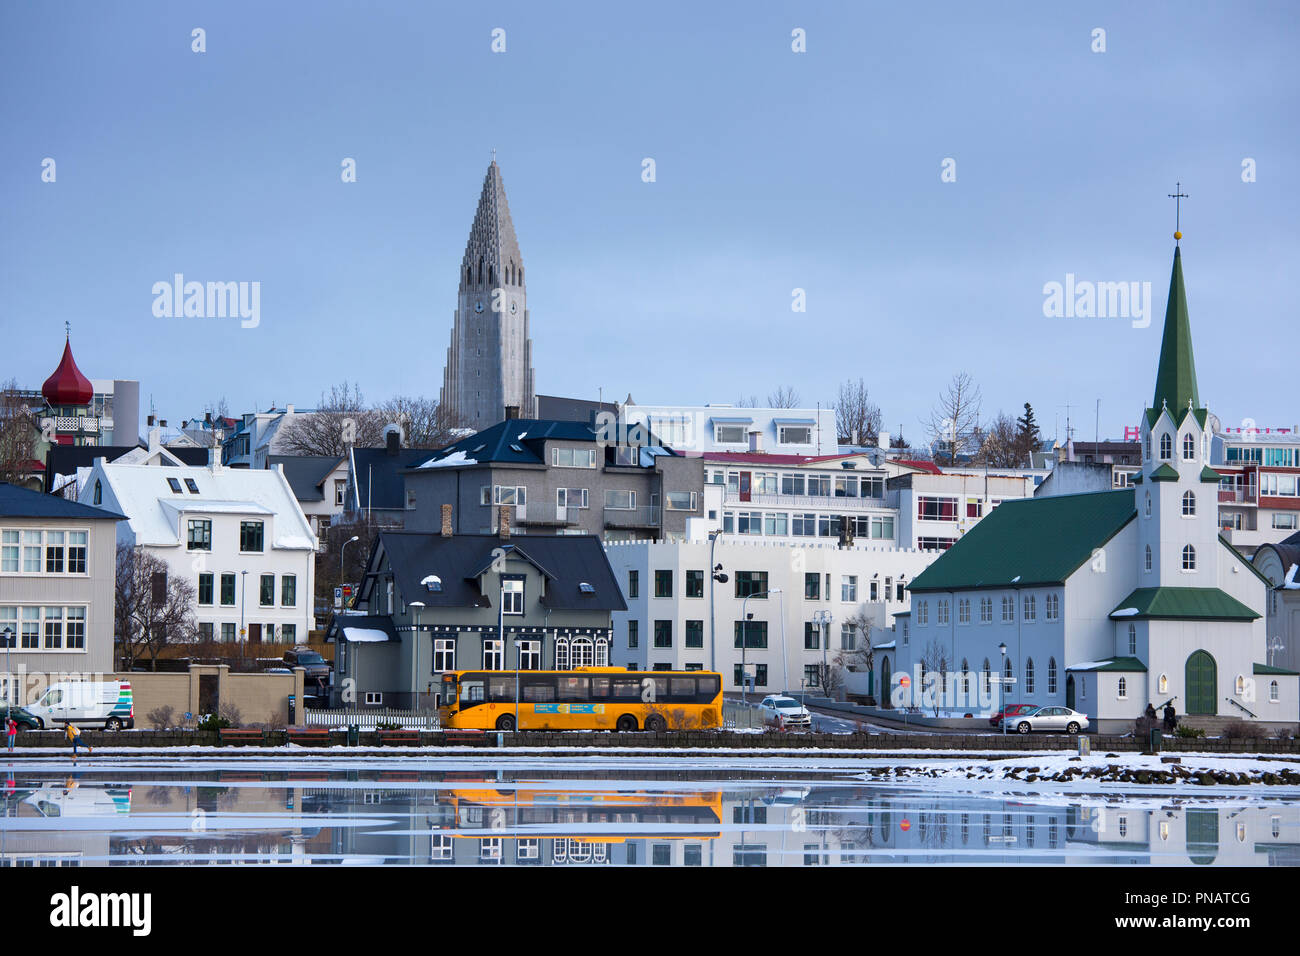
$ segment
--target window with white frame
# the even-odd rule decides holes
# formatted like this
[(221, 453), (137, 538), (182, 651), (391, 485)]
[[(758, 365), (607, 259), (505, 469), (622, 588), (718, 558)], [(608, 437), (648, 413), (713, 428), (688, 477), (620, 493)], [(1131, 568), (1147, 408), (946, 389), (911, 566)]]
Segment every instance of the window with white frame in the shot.
[(747, 441), (748, 424), (720, 423), (715, 423), (714, 430), (715, 442), (719, 444), (741, 444)]
[(1160, 436), (1160, 460), (1167, 461), (1172, 458), (1172, 438), (1170, 434), (1165, 433)]
[(1137, 653), (1137, 631), (1135, 623), (1130, 622), (1127, 627), (1128, 656), (1135, 656)]
[[(1272, 528), (1280, 530), (1295, 530), (1297, 527), (1297, 514), (1293, 512), (1291, 513), (1274, 513), (1272, 516)], [(1236, 515), (1239, 520), (1240, 515)]]
[(780, 425), (778, 429), (778, 440), (781, 444), (808, 445), (813, 444), (813, 429), (806, 425)]
[(1151, 572), (1153, 568), (1153, 552), (1151, 547), (1148, 543), (1145, 547), (1144, 568), (1145, 572)]
[(1051, 657), (1048, 664), (1048, 683), (1047, 690), (1048, 694), (1053, 695), (1057, 693), (1057, 676), (1058, 670), (1055, 658)]
[(1168, 693), (1168, 678), (1167, 674), (1160, 674), (1158, 681), (1158, 693), (1163, 694)]
[(552, 464), (555, 467), (584, 468), (596, 468), (596, 450), (581, 448), (565, 448), (553, 447)]
[(518, 645), (519, 669), (524, 670), (540, 670), (542, 666), (541, 640), (521, 640)]
[(1035, 676), (1034, 663), (1032, 657), (1026, 660), (1025, 666), (1024, 685), (1026, 695), (1033, 695), (1035, 690)]
[(1193, 435), (1189, 432), (1183, 438), (1183, 460), (1193, 461), (1196, 457), (1196, 443)]
[(483, 640), (483, 670), (504, 670), (504, 641), (498, 638), (488, 638)]
[(1183, 493), (1181, 502), (1183, 516), (1195, 516), (1196, 512), (1196, 495), (1190, 490)]
[(501, 582), (502, 592), (502, 603), (503, 613), (507, 615), (524, 615), (524, 580), (519, 578), (503, 578)]
[(926, 626), (928, 621), (928, 601), (918, 601), (915, 606), (915, 618), (917, 626)]
[(961, 598), (958, 603), (958, 624), (970, 624), (970, 600), (967, 598)]
[(1014, 598), (1005, 594), (1001, 599), (1001, 619), (1003, 623), (1012, 623), (1014, 620)]
[(1189, 544), (1182, 549), (1182, 570), (1187, 571), (1196, 571), (1196, 552), (1194, 547)]
[(16, 574), (63, 574), (82, 575), (87, 574), (88, 531), (61, 531), (30, 529), (4, 529), (0, 534), (0, 572)]
[(1023, 621), (1026, 623), (1034, 623), (1036, 620), (1036, 595), (1025, 595), (1023, 601)]
[(508, 486), (494, 485), (494, 486), (481, 486), (480, 504), (487, 505), (502, 506), (500, 505), (515, 506), (526, 505), (526, 486)]
[(949, 603), (947, 599), (942, 598), (937, 601), (936, 614), (936, 624), (942, 626), (949, 624)]
[(621, 490), (607, 489), (605, 493), (604, 507), (609, 510), (635, 510), (636, 502), (636, 495), (634, 490)]
[(856, 575), (843, 575), (841, 578), (841, 602), (857, 602), (858, 587), (858, 579)]
[(594, 659), (594, 642), (588, 637), (578, 637), (571, 642), (571, 666), (574, 668), (595, 666)]
[(1117, 685), (1117, 695), (1118, 699), (1127, 699), (1127, 682), (1125, 677), (1122, 676), (1118, 678)]
[(1051, 621), (1059, 619), (1059, 606), (1060, 598), (1058, 594), (1050, 593), (1045, 597), (1045, 619)]
[(438, 672), (456, 671), (456, 641), (452, 639), (434, 639), (434, 656), (433, 671)]
[(668, 510), (695, 511), (697, 507), (697, 494), (693, 492), (670, 492), (665, 492), (665, 503)]
[(1270, 681), (1269, 694), (1269, 698), (1270, 702), (1275, 703), (1279, 702), (1279, 682), (1275, 680)]
[(569, 509), (587, 509), (589, 505), (589, 490), (585, 488), (558, 488), (556, 492), (557, 496), (557, 507)]
[(993, 614), (993, 606), (991, 597), (982, 597), (980, 601), (980, 620), (981, 624), (988, 624), (992, 622)]

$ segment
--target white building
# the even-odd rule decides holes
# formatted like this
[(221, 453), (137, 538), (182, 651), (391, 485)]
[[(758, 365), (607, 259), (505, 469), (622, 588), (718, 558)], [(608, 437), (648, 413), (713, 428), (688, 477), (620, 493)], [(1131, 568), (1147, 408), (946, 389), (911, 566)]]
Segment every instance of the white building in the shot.
[[(740, 692), (742, 658), (757, 694), (819, 687), (818, 667), (844, 662), (843, 652), (860, 651), (890, 624), (891, 614), (908, 608), (907, 585), (938, 555), (862, 544), (843, 549), (832, 543), (753, 540), (723, 533), (712, 540), (606, 543), (606, 552), (629, 608), (615, 613), (612, 664), (640, 669), (720, 670), (727, 692)], [(714, 573), (727, 575), (725, 583), (713, 580)]]
[(231, 469), (219, 466), (164, 467), (110, 463), (98, 458), (83, 486), (80, 501), (128, 516), (118, 527), (118, 542), (143, 547), (166, 563), (172, 573), (188, 579), (195, 587), (197, 621), (203, 634), (225, 641), (238, 640), (242, 631), (248, 641), (305, 641), (313, 619), (315, 537), (282, 470)]
[(912, 614), (900, 616), (894, 666), (943, 674), (943, 683), (965, 691), (959, 709), (977, 710), (969, 691), (989, 686), (993, 674), (1012, 679), (1009, 702), (1067, 706), (1089, 714), (1094, 728), (1107, 732), (1130, 730), (1147, 705), (1175, 701), (1176, 710), (1211, 731), (1227, 719), (1239, 718), (1273, 727), (1295, 727), (1300, 717), (1300, 675), (1268, 665), (1264, 615), (1269, 582), (1218, 533), (1217, 494), (1221, 476), (1210, 467), (1209, 415), (1198, 394), (1180, 256), (1176, 250), (1153, 403), (1141, 420), (1142, 466), (1131, 487), (1092, 493), (1057, 495), (1003, 503), (912, 582)]
[(940, 551), (947, 550), (1003, 501), (1031, 497), (1041, 475), (1030, 472), (960, 468), (942, 472), (914, 469), (890, 479), (888, 483), (888, 504), (898, 512), (898, 543), (899, 547)]
[(838, 452), (835, 413), (831, 408), (796, 409), (739, 407), (726, 404), (708, 404), (700, 406), (635, 404), (630, 400), (620, 408), (620, 424), (646, 426), (659, 441), (681, 453), (741, 451), (764, 451), (780, 454), (803, 455), (833, 455)]

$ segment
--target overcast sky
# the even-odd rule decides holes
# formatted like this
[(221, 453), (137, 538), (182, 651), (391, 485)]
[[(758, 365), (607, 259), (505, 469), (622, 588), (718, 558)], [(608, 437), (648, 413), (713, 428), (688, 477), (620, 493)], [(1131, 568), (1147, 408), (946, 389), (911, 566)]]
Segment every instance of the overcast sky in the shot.
[[(372, 401), (399, 393), (438, 395), (451, 327), (460, 261), (492, 148), (497, 149), (525, 266), (539, 392), (679, 404), (729, 401), (792, 384), (807, 405), (831, 401), (841, 380), (863, 376), (890, 429), (919, 439), (921, 421), (954, 371), (968, 371), (982, 387), (986, 415), (1032, 403), (1049, 438), (1071, 404), (1079, 438), (1092, 439), (1098, 397), (1102, 437), (1119, 436), (1151, 399), (1173, 247), (1175, 181), (1183, 182), (1183, 255), (1202, 398), (1227, 425), (1300, 423), (1295, 400), (1299, 6), (1284, 3), (946, 4), (603, 3), (95, 3), (0, 4), (0, 377), (36, 388), (56, 365), (68, 320), (79, 365), (90, 378), (138, 378), (144, 406), (177, 423), (224, 396), (234, 413), (290, 402), (309, 407), (331, 383), (352, 379)], [(156, 318), (152, 286), (180, 272), (189, 280), (260, 282), (260, 325), (243, 329), (237, 319)], [(1077, 280), (1152, 283), (1151, 326), (1123, 318), (1045, 318), (1043, 286)], [(343, 159), (356, 159), (357, 183), (341, 182)], [(206, 53), (191, 51), (193, 28), (206, 30)], [(793, 289), (806, 290), (806, 313), (791, 311)], [(493, 28), (505, 29), (505, 53), (492, 52)], [(806, 53), (792, 52), (794, 29), (806, 30)], [(644, 158), (655, 160), (655, 183), (642, 181)], [(41, 181), (44, 159), (55, 160), (55, 182)], [(955, 161), (956, 182), (941, 181), (946, 158)]]

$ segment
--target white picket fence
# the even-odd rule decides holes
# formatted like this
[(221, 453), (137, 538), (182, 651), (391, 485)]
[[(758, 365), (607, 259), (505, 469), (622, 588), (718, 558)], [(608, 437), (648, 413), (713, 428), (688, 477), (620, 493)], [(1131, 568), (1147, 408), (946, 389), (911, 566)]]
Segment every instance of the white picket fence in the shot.
[(397, 725), (404, 729), (431, 730), (441, 730), (438, 712), (431, 710), (416, 711), (387, 708), (366, 708), (354, 710), (334, 709), (329, 710), (309, 709), (304, 711), (305, 724), (309, 727), (344, 728), (354, 725), (363, 730), (375, 730), (380, 724)]

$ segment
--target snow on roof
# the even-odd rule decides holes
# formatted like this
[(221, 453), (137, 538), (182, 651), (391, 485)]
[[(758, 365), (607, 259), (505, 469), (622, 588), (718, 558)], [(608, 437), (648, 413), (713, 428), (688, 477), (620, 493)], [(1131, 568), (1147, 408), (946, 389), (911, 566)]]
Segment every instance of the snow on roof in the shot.
[(345, 639), (350, 642), (368, 643), (389, 642), (389, 637), (383, 630), (345, 626), (342, 628)]
[[(177, 466), (162, 468), (156, 466), (104, 463), (101, 467), (106, 485), (105, 505), (115, 498), (117, 510), (126, 515), (137, 545), (177, 546), (183, 543), (185, 531), (179, 516), (184, 513), (249, 514), (273, 517), (269, 531), (272, 547), (295, 550), (315, 549), (315, 537), (289, 485), (279, 469), (212, 468), (204, 466)], [(87, 505), (92, 483), (82, 482), (81, 497)], [(177, 481), (183, 491), (173, 492), (168, 478)], [(190, 492), (187, 481), (192, 481), (199, 490), (197, 495)]]
[(1283, 584), (1283, 589), (1300, 589), (1300, 583), (1296, 582), (1297, 571), (1300, 567), (1293, 563), (1288, 570), (1286, 577)]
[(1134, 616), (1138, 614), (1139, 610), (1133, 607), (1127, 607), (1113, 611), (1110, 617), (1121, 617)]
[(1087, 661), (1067, 666), (1066, 670), (1089, 670), (1102, 667), (1112, 663), (1111, 659), (1096, 661)]
[(443, 458), (431, 460), (419, 465), (418, 468), (423, 469), (452, 466), (457, 465), (476, 464), (478, 463), (476, 459), (469, 458), (463, 450), (459, 450)]

